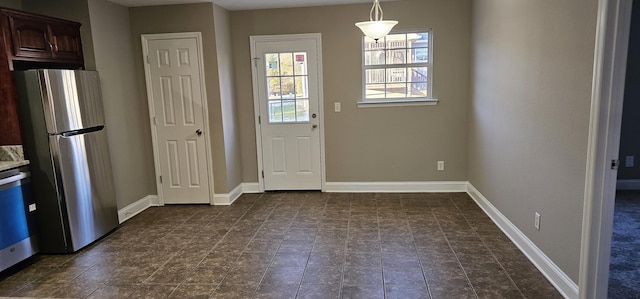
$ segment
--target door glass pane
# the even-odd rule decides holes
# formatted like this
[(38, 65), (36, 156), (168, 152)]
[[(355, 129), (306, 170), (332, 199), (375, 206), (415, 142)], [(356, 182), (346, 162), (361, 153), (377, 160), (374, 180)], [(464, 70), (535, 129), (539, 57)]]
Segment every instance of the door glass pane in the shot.
[(291, 53), (280, 53), (281, 73), (282, 76), (289, 75), (293, 75), (293, 54)]
[(279, 58), (277, 53), (271, 53), (265, 55), (266, 67), (267, 72), (267, 76), (277, 76), (280, 74), (279, 67)]
[(268, 101), (269, 122), (282, 122), (282, 103), (279, 99), (275, 101)]
[(282, 77), (281, 79), (282, 85), (281, 83), (282, 89), (282, 97), (285, 99), (291, 99), (295, 98), (294, 95), (295, 90), (294, 89), (294, 78), (292, 77)]
[(280, 80), (279, 76), (274, 78), (267, 78), (268, 86), (268, 99), (280, 99), (281, 97), (281, 89)]
[(294, 52), (295, 61), (295, 65), (294, 69), (295, 75), (307, 75), (307, 56), (306, 52), (296, 52), (295, 54)]
[(295, 92), (296, 98), (308, 98), (308, 77), (306, 76), (296, 76), (295, 79)]
[(307, 99), (300, 99), (296, 100), (296, 120), (300, 122), (305, 122), (309, 121), (309, 100)]
[(283, 122), (295, 122), (296, 120), (296, 101), (294, 100), (286, 100), (282, 101), (282, 108)]

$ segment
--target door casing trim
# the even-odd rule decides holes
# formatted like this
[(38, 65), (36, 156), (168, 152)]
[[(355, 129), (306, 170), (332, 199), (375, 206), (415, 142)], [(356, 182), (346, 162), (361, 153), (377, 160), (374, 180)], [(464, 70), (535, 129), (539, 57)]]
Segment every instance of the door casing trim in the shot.
[(310, 33), (306, 34), (269, 35), (250, 36), (250, 44), (252, 68), (252, 80), (254, 111), (254, 118), (256, 137), (257, 171), (259, 187), (259, 192), (265, 192), (264, 180), (261, 174), (263, 162), (262, 152), (261, 127), (258, 119), (260, 115), (260, 107), (258, 89), (258, 75), (256, 71), (256, 66), (253, 62), (256, 55), (256, 43), (261, 42), (282, 42), (293, 41), (312, 40), (316, 42), (318, 79), (318, 106), (320, 134), (320, 153), (321, 191), (325, 192), (326, 188), (325, 153), (325, 143), (324, 104), (323, 87), (322, 48), (321, 33)]
[(587, 151), (581, 249), (578, 286), (579, 290), (578, 299), (607, 298), (607, 291), (615, 198), (617, 170), (611, 170), (611, 161), (618, 158), (619, 151), (627, 53), (630, 28), (632, 0), (599, 0), (598, 5), (591, 100), (591, 105)]
[(141, 34), (142, 50), (142, 57), (145, 73), (146, 90), (149, 109), (149, 118), (152, 135), (152, 142), (154, 157), (155, 178), (158, 197), (158, 203), (161, 207), (165, 204), (163, 195), (162, 186), (160, 182), (161, 169), (160, 165), (157, 133), (157, 129), (154, 121), (155, 109), (152, 96), (153, 94), (150, 73), (150, 66), (146, 58), (149, 54), (148, 41), (155, 40), (184, 39), (190, 39), (195, 38), (198, 52), (198, 66), (201, 82), (200, 86), (202, 98), (203, 115), (204, 129), (205, 149), (209, 186), (209, 203), (214, 206), (214, 181), (213, 172), (210, 129), (208, 129), (209, 121), (208, 103), (206, 91), (206, 83), (204, 71), (202, 39), (202, 32), (183, 32), (181, 33), (147, 34)]

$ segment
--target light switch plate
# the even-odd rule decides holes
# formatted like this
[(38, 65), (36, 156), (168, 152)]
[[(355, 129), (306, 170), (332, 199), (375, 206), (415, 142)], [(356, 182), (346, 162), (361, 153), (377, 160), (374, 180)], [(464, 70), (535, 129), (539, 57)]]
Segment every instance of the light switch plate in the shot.
[(36, 204), (34, 203), (35, 204), (31, 204), (27, 207), (29, 207), (29, 212), (32, 212), (36, 210)]
[(337, 112), (341, 112), (341, 102), (335, 102), (334, 105), (334, 111)]

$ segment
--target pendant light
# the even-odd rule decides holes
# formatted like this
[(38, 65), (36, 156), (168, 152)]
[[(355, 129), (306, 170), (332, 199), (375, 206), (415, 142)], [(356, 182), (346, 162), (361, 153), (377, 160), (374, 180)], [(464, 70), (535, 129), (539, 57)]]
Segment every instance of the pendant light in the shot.
[(381, 38), (387, 35), (398, 22), (399, 21), (391, 20), (383, 21), (383, 12), (378, 0), (375, 0), (370, 12), (370, 21), (367, 21), (355, 23), (356, 26), (359, 27), (366, 36), (377, 41)]

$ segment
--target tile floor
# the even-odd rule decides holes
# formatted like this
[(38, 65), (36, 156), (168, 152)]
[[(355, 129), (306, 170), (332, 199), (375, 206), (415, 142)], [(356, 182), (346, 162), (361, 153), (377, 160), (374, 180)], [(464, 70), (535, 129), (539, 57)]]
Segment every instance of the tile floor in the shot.
[(357, 194), (332, 194), (312, 192), (245, 194), (231, 206), (170, 206), (151, 208), (125, 223), (108, 237), (74, 255), (40, 255), (8, 273), (0, 274), (0, 296), (31, 297), (102, 298), (413, 298), (562, 298), (554, 288), (500, 231), (472, 200), (465, 193)]

